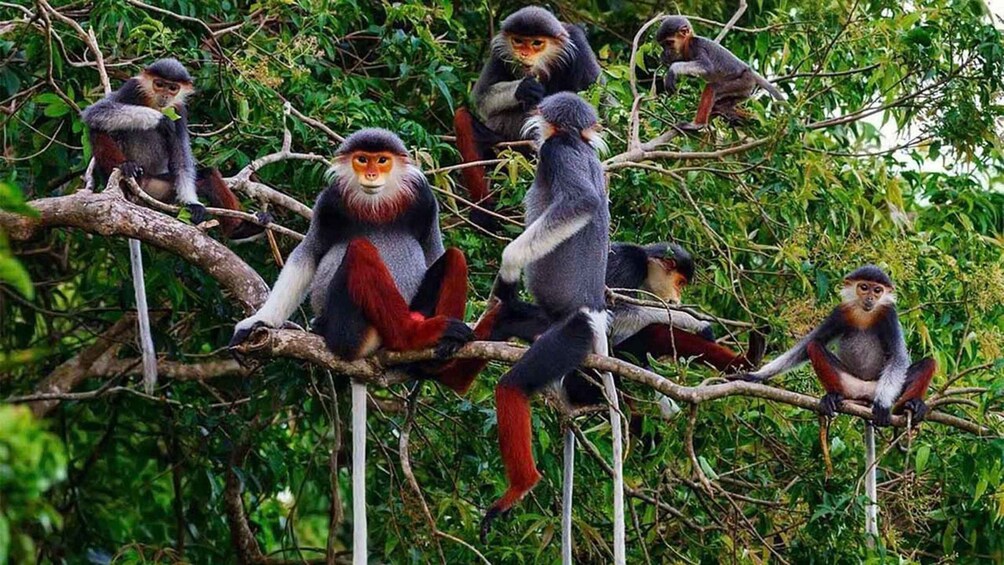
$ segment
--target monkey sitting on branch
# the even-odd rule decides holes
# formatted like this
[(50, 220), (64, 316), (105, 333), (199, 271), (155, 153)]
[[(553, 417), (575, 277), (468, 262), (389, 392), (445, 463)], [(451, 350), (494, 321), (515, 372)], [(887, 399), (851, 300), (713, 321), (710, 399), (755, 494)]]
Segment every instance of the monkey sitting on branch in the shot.
[[(936, 369), (936, 362), (930, 357), (911, 364), (895, 306), (894, 286), (889, 276), (878, 267), (869, 264), (845, 276), (842, 294), (843, 300), (824, 321), (791, 349), (759, 370), (741, 375), (746, 381), (761, 382), (810, 362), (826, 392), (820, 403), (820, 413), (831, 417), (842, 400), (848, 399), (872, 402), (875, 425), (889, 426), (891, 412), (900, 410), (911, 411), (913, 422), (921, 421), (929, 410), (923, 400)], [(838, 342), (837, 354), (832, 353), (827, 346), (834, 341)]]
[[(201, 194), (214, 207), (240, 211), (240, 202), (215, 168), (205, 168), (196, 172), (187, 129), (187, 112), (185, 100), (194, 90), (192, 77), (181, 63), (174, 59), (160, 59), (143, 69), (140, 74), (126, 81), (123, 86), (83, 111), (82, 118), (88, 129), (94, 157), (101, 172), (107, 176), (117, 167), (125, 176), (134, 178), (145, 193), (162, 202), (175, 201), (189, 210), (192, 222), (198, 224), (206, 219), (206, 209), (197, 199)], [(235, 242), (250, 241), (264, 232), (263, 226), (225, 216), (219, 220), (225, 236)], [(265, 225), (272, 219), (267, 213), (259, 213), (259, 221)]]
[(749, 119), (749, 113), (736, 106), (750, 98), (754, 87), (758, 85), (766, 90), (777, 100), (786, 100), (785, 96), (767, 80), (738, 58), (726, 48), (712, 40), (693, 34), (689, 21), (684, 16), (669, 16), (661, 25), (656, 35), (656, 41), (664, 49), (660, 60), (668, 67), (663, 83), (666, 94), (675, 95), (679, 75), (701, 76), (706, 82), (693, 123), (679, 123), (676, 127), (685, 131), (697, 131), (707, 125), (711, 117), (721, 116), (733, 125), (741, 125)]

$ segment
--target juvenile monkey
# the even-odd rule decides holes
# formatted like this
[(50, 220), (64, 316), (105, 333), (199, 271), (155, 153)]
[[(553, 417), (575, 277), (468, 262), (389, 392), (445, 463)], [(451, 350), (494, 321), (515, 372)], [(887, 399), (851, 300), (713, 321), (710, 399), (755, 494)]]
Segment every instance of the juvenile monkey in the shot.
[[(761, 382), (810, 362), (826, 392), (820, 403), (820, 412), (831, 417), (844, 398), (872, 402), (874, 422), (878, 425), (889, 425), (891, 410), (900, 409), (912, 411), (914, 421), (922, 420), (928, 411), (924, 398), (936, 368), (936, 362), (930, 357), (911, 364), (896, 310), (893, 283), (886, 273), (874, 265), (866, 265), (845, 276), (842, 294), (843, 300), (822, 323), (788, 351), (759, 370), (742, 375), (746, 380)], [(838, 341), (837, 354), (827, 348), (831, 341)]]
[[(135, 178), (142, 189), (152, 197), (163, 202), (175, 201), (189, 209), (193, 224), (202, 223), (207, 217), (205, 207), (198, 201), (198, 194), (203, 196), (215, 207), (241, 211), (240, 201), (225, 183), (215, 168), (205, 168), (196, 173), (187, 127), (187, 111), (185, 100), (194, 90), (192, 78), (180, 62), (170, 58), (157, 60), (102, 100), (82, 111), (82, 119), (89, 128), (93, 154), (101, 171), (106, 175), (118, 167), (124, 175)], [(234, 241), (253, 239), (264, 231), (263, 226), (233, 218), (225, 217), (219, 220), (225, 236)], [(174, 121), (162, 111), (172, 107), (178, 116)], [(263, 212), (258, 219), (267, 224), (272, 218)]]
[(664, 89), (669, 96), (676, 92), (678, 75), (688, 75), (702, 77), (707, 83), (701, 97), (693, 123), (677, 124), (679, 128), (687, 130), (699, 129), (707, 124), (711, 116), (721, 116), (733, 124), (743, 123), (750, 115), (736, 106), (750, 97), (755, 86), (759, 85), (770, 93), (776, 100), (785, 100), (785, 96), (768, 81), (727, 49), (712, 40), (693, 34), (689, 21), (684, 16), (670, 16), (664, 20), (656, 34), (656, 40), (663, 49), (661, 60), (668, 67), (664, 80)]

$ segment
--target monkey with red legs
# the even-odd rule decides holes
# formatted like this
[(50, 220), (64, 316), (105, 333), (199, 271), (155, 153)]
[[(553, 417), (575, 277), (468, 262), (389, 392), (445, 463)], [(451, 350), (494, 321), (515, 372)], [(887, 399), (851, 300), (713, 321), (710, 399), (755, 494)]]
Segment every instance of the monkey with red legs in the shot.
[(705, 126), (713, 116), (721, 116), (734, 125), (744, 123), (750, 115), (736, 106), (750, 98), (754, 88), (759, 85), (777, 100), (785, 100), (785, 96), (767, 80), (738, 58), (726, 48), (712, 40), (693, 34), (689, 21), (684, 16), (670, 16), (664, 20), (656, 34), (656, 42), (663, 47), (661, 62), (668, 66), (663, 83), (665, 92), (671, 95), (676, 92), (678, 76), (687, 75), (702, 77), (706, 82), (693, 123), (681, 123), (676, 126), (682, 130), (698, 130)]
[[(225, 183), (217, 170), (209, 168), (196, 172), (187, 129), (187, 112), (185, 100), (194, 90), (192, 78), (182, 64), (174, 59), (161, 59), (144, 68), (140, 74), (126, 81), (120, 89), (82, 111), (82, 119), (88, 127), (94, 157), (102, 173), (107, 175), (117, 167), (127, 176), (135, 178), (142, 189), (155, 199), (164, 202), (173, 200), (189, 209), (193, 223), (199, 224), (206, 219), (206, 211), (197, 198), (201, 195), (214, 207), (241, 211), (240, 201)], [(234, 241), (248, 241), (265, 231), (262, 226), (234, 218), (225, 217), (219, 219), (224, 235)], [(174, 110), (178, 118), (173, 120), (163, 112), (169, 108)], [(259, 213), (259, 220), (264, 224), (271, 220), (267, 213)]]
[[(495, 155), (494, 145), (500, 142), (524, 139), (522, 129), (527, 117), (545, 96), (565, 91), (576, 92), (586, 89), (599, 79), (601, 70), (582, 28), (578, 26), (561, 22), (548, 10), (535, 6), (521, 8), (503, 20), (500, 32), (492, 39), (490, 57), (473, 89), (476, 115), (466, 108), (459, 108), (455, 115), (454, 122), (458, 148), (464, 163), (493, 159)], [(473, 202), (488, 210), (494, 210), (484, 165), (462, 168), (463, 183)], [(480, 226), (493, 230), (498, 226), (495, 217), (478, 208), (473, 208), (470, 219)]]
[[(759, 370), (742, 375), (746, 380), (760, 382), (794, 369), (807, 362), (811, 364), (826, 393), (820, 402), (820, 413), (831, 417), (841, 401), (847, 399), (872, 402), (873, 422), (880, 426), (889, 425), (892, 411), (911, 411), (914, 423), (923, 420), (929, 409), (923, 401), (936, 369), (936, 362), (928, 357), (911, 365), (896, 309), (893, 281), (878, 266), (866, 265), (845, 276), (841, 302), (821, 324), (789, 350)], [(832, 341), (838, 341), (837, 354), (827, 348)]]
[[(514, 300), (521, 275), (525, 270), (527, 287), (548, 319), (549, 327), (499, 381), (495, 394), (500, 449), (508, 484), (506, 492), (488, 509), (482, 522), (481, 536), (484, 541), (494, 519), (507, 512), (531, 490), (541, 478), (532, 455), (530, 398), (577, 368), (590, 352), (607, 355), (605, 290), (604, 279), (606, 269), (610, 221), (603, 169), (593, 145), (600, 143), (596, 110), (573, 93), (559, 93), (543, 99), (529, 124), (539, 135), (539, 159), (534, 182), (524, 197), (527, 229), (505, 248), (493, 295), (504, 303)], [(623, 487), (621, 470), (621, 423), (615, 394), (610, 390), (612, 407), (614, 486), (614, 545), (615, 563), (624, 563)], [(562, 527), (562, 562), (571, 564), (571, 481), (565, 482)], [(566, 445), (566, 455), (574, 450), (574, 442)], [(605, 375), (604, 379), (612, 389), (612, 377)]]
[[(311, 326), (335, 355), (351, 360), (371, 355), (379, 346), (394, 351), (434, 348), (440, 358), (448, 357), (474, 337), (470, 329), (462, 322), (467, 294), (467, 266), (463, 254), (457, 249), (444, 250), (439, 223), (438, 204), (422, 171), (412, 164), (402, 141), (393, 133), (380, 129), (365, 129), (348, 136), (337, 151), (332, 184), (317, 198), (307, 235), (288, 258), (269, 297), (257, 313), (236, 324), (231, 346), (242, 343), (257, 326), (281, 327), (309, 291), (315, 318)], [(366, 563), (365, 484), (365, 422), (366, 394), (364, 385), (352, 383), (354, 545), (355, 563)], [(444, 378), (441, 382), (463, 393), (469, 384)], [(438, 368), (428, 368), (430, 377), (437, 378)]]

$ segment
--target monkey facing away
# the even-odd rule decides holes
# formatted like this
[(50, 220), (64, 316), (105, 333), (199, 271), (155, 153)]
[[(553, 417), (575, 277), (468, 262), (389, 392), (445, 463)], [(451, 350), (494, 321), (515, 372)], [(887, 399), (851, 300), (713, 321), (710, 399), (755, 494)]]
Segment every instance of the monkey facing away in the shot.
[[(495, 158), (494, 144), (505, 141), (515, 141), (523, 138), (522, 130), (525, 120), (544, 96), (564, 91), (577, 92), (586, 89), (599, 78), (601, 70), (581, 27), (560, 22), (552, 13), (542, 7), (528, 6), (515, 12), (503, 20), (500, 32), (492, 39), (490, 57), (483, 69), (473, 91), (478, 119), (468, 108), (459, 108), (455, 115), (454, 122), (458, 148), (464, 163)], [(473, 201), (486, 209), (492, 209), (485, 166), (462, 168), (463, 183)], [(483, 227), (494, 227), (496, 223), (491, 215), (476, 208), (471, 213), (472, 220)]]
[[(144, 68), (140, 74), (126, 81), (121, 88), (82, 111), (82, 118), (89, 129), (93, 155), (105, 176), (118, 167), (124, 175), (135, 178), (143, 190), (163, 203), (173, 200), (189, 209), (193, 223), (199, 224), (206, 219), (206, 209), (199, 203), (198, 195), (204, 196), (212, 206), (240, 211), (240, 202), (216, 169), (206, 168), (196, 172), (187, 129), (186, 97), (193, 92), (193, 81), (184, 66), (175, 59), (161, 59)], [(248, 240), (263, 233), (264, 227), (234, 218), (225, 217), (219, 219), (224, 235), (235, 241)], [(162, 111), (172, 107), (178, 116), (173, 120)], [(258, 220), (268, 224), (271, 216), (261, 213)]]
[(680, 129), (694, 130), (706, 126), (711, 116), (721, 116), (733, 124), (739, 124), (747, 120), (750, 115), (736, 106), (750, 97), (755, 86), (759, 85), (770, 93), (776, 100), (785, 100), (785, 96), (767, 80), (738, 58), (726, 48), (712, 40), (693, 34), (689, 21), (684, 16), (670, 16), (664, 20), (656, 34), (656, 42), (663, 47), (661, 62), (668, 66), (664, 80), (665, 91), (671, 95), (676, 92), (678, 75), (688, 75), (702, 77), (706, 82), (693, 123), (677, 125)]
[(291, 254), (265, 304), (254, 315), (236, 324), (232, 345), (242, 342), (256, 326), (280, 327), (310, 291), (314, 318), (313, 330), (323, 336), (330, 351), (343, 358), (354, 359), (367, 356), (381, 346), (391, 350), (410, 350), (436, 347), (441, 357), (449, 356), (474, 336), (462, 320), (466, 303), (468, 265), (458, 249), (444, 250), (439, 224), (438, 205), (423, 173), (411, 163), (404, 145), (396, 135), (383, 129), (363, 129), (348, 137), (337, 151), (332, 184), (318, 197), (306, 237)]
[[(924, 398), (936, 368), (936, 362), (930, 357), (911, 364), (895, 306), (894, 285), (886, 273), (876, 266), (866, 265), (845, 276), (841, 302), (821, 324), (788, 351), (759, 370), (743, 375), (746, 380), (763, 381), (810, 362), (826, 393), (820, 402), (820, 412), (831, 417), (839, 403), (845, 399), (868, 401), (872, 403), (874, 421), (878, 425), (889, 425), (892, 409), (912, 411), (914, 421), (921, 421), (928, 411)], [(827, 346), (834, 341), (838, 342), (837, 354), (832, 353)]]

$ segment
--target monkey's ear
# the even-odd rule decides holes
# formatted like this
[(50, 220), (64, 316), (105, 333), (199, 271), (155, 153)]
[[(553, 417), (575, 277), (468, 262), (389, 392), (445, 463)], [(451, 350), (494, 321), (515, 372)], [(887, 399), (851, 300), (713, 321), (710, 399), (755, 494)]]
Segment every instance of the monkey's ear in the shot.
[(671, 271), (675, 271), (677, 268), (677, 262), (674, 258), (671, 258), (664, 260), (664, 264), (665, 264), (667, 269)]

